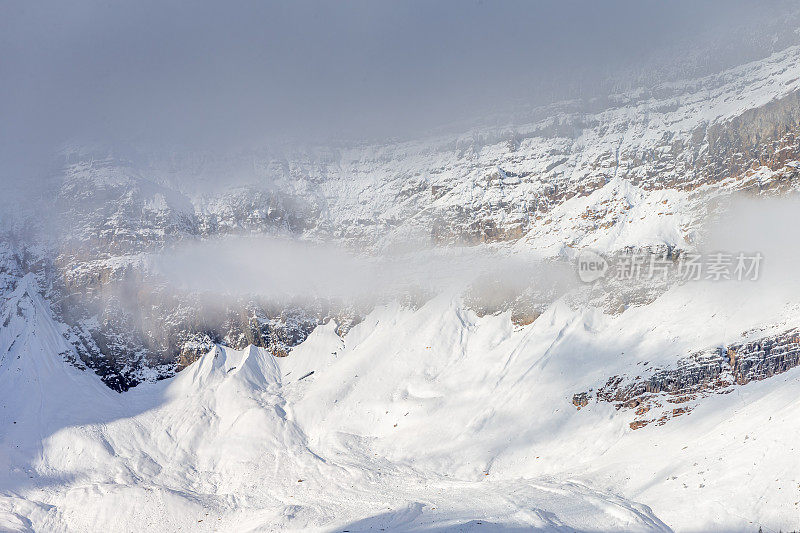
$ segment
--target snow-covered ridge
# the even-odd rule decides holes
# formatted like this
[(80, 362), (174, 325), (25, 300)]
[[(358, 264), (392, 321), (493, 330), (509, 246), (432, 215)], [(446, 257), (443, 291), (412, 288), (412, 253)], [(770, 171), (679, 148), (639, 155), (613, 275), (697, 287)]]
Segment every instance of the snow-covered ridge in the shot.
[[(140, 386), (120, 396), (110, 391), (91, 373), (72, 368), (47, 345), (48, 332), (58, 327), (26, 288), (7, 302), (2, 314), (30, 304), (25, 321), (0, 331), (5, 356), (0, 377), (0, 398), (4, 419), (0, 468), (0, 528), (23, 531), (121, 530), (134, 523), (143, 531), (339, 530), (460, 528), (530, 528), (546, 531), (635, 531), (752, 530), (753, 524), (776, 529), (793, 525), (797, 486), (784, 473), (797, 470), (789, 436), (796, 432), (797, 370), (788, 371), (780, 379), (751, 383), (738, 390), (736, 403), (727, 396), (713, 397), (665, 426), (630, 430), (631, 413), (595, 403), (578, 412), (569, 403), (575, 387), (602, 379), (606, 372), (634, 367), (639, 357), (664, 362), (667, 350), (678, 351), (718, 334), (698, 320), (666, 324), (636, 310), (613, 317), (556, 304), (531, 325), (513, 328), (507, 315), (478, 317), (450, 298), (437, 298), (416, 311), (394, 305), (377, 309), (341, 338), (332, 323), (316, 329), (288, 358), (277, 358), (254, 346), (239, 351), (217, 346), (174, 378)], [(660, 304), (702, 307), (702, 301), (683, 292)], [(727, 492), (731, 479), (748, 478), (751, 491)], [(24, 328), (25, 351), (9, 350), (7, 333), (17, 338)], [(768, 503), (750, 496), (770, 493)]]
[[(3, 315), (25, 317), (0, 331), (4, 355), (0, 384), (3, 425), (0, 473), (0, 529), (14, 531), (122, 530), (135, 523), (142, 531), (233, 531), (270, 529), (323, 531), (338, 526), (354, 530), (390, 526), (403, 528), (483, 523), (504, 527), (612, 527), (621, 523), (635, 531), (662, 531), (666, 528), (645, 507), (572, 481), (533, 480), (475, 483), (417, 469), (413, 465), (393, 464), (364, 450), (353, 450), (351, 457), (341, 457), (339, 449), (312, 448), (285, 395), (299, 393), (298, 387), (313, 382), (297, 374), (303, 363), (324, 361), (322, 351), (342, 342), (329, 326), (313, 336), (307, 348), (314, 359), (283, 360), (290, 366), (284, 370), (267, 351), (253, 347), (238, 351), (217, 346), (174, 379), (141, 387), (123, 396), (115, 396), (91, 373), (78, 371), (54, 353), (48, 343), (61, 342), (46, 308), (37, 302), (34, 290), (25, 285), (6, 304)], [(510, 489), (518, 493), (513, 504), (492, 494)]]

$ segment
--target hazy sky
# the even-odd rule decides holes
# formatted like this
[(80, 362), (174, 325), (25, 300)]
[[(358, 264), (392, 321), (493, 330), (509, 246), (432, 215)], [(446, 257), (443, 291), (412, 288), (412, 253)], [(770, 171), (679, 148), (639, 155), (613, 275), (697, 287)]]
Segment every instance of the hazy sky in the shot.
[(797, 8), (788, 2), (681, 1), (671, 2), (619, 1), (554, 2), (514, 1), (281, 2), (75, 1), (3, 1), (0, 5), (0, 129), (5, 174), (36, 159), (53, 145), (67, 139), (172, 143), (188, 146), (232, 146), (257, 139), (287, 136), (303, 139), (403, 136), (522, 104), (536, 104), (615, 88), (631, 79), (643, 81), (705, 71), (762, 55), (793, 42)]

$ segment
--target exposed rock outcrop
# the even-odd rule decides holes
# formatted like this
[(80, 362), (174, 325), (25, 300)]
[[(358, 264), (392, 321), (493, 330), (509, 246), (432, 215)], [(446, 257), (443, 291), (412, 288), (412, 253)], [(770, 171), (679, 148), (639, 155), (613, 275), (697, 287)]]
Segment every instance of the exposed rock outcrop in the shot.
[(579, 409), (593, 402), (609, 402), (619, 409), (635, 410), (635, 419), (630, 425), (634, 430), (654, 422), (660, 425), (674, 417), (689, 413), (697, 399), (710, 394), (726, 394), (732, 392), (733, 387), (745, 385), (750, 382), (769, 378), (787, 371), (800, 365), (800, 332), (796, 327), (782, 333), (763, 337), (749, 342), (729, 345), (697, 353), (678, 361), (674, 367), (649, 370), (649, 376), (612, 376), (601, 388), (575, 394), (571, 402)]

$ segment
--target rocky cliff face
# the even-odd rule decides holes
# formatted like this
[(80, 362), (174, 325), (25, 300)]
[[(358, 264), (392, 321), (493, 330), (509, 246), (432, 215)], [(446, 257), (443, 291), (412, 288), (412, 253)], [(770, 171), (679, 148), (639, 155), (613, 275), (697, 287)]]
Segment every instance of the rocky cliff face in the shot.
[(678, 360), (674, 367), (650, 369), (646, 362), (641, 375), (633, 376), (624, 375), (611, 377), (599, 390), (579, 393), (573, 396), (573, 405), (580, 409), (592, 402), (610, 402), (618, 409), (635, 410), (635, 419), (629, 424), (634, 430), (654, 422), (660, 425), (665, 423), (670, 419), (690, 412), (698, 399), (710, 394), (726, 394), (732, 392), (734, 386), (769, 378), (797, 367), (800, 363), (800, 333), (796, 327), (778, 334), (766, 336), (744, 343), (738, 343), (706, 350)]
[[(706, 78), (617, 96), (602, 105), (569, 103), (536, 113), (547, 118), (479, 129), (460, 135), (443, 135), (422, 141), (235, 154), (219, 160), (202, 156), (130, 158), (67, 150), (57, 190), (46, 203), (56, 227), (40, 227), (37, 239), (26, 237), (19, 227), (6, 233), (1, 287), (5, 293), (24, 273), (33, 271), (82, 360), (118, 390), (175, 373), (217, 341), (238, 348), (252, 343), (284, 356), (319, 324), (334, 318), (345, 329), (365, 311), (341, 302), (260, 301), (256, 298), (212, 303), (198, 294), (177, 292), (151, 271), (150, 255), (180, 244), (231, 235), (276, 235), (336, 243), (366, 253), (424, 245), (490, 245), (507, 252), (532, 249), (545, 258), (571, 259), (579, 248), (592, 247), (613, 253), (632, 248), (677, 251), (691, 248), (696, 241), (699, 221), (713, 211), (714, 203), (738, 190), (756, 194), (783, 194), (798, 187), (800, 151), (800, 50), (792, 48), (767, 59)], [(773, 374), (796, 364), (787, 345), (786, 354), (777, 346), (762, 360), (754, 347), (737, 347), (749, 356), (706, 355), (633, 384), (609, 383), (596, 398), (624, 405), (644, 395), (676, 391), (693, 394), (730, 374), (735, 383)], [(509, 310), (517, 324), (531, 323), (563, 291), (557, 287), (523, 287), (509, 295), (490, 286), (473, 286), (466, 303), (483, 314)], [(646, 291), (608, 290), (597, 304), (611, 312), (652, 301), (663, 289), (652, 287)], [(223, 172), (234, 172), (240, 179), (219, 179)]]

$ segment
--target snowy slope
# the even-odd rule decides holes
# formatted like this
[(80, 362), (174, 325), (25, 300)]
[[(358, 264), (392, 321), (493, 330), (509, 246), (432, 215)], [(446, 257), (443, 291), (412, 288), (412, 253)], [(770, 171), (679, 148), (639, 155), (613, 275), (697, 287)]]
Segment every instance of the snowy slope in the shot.
[[(576, 412), (570, 401), (572, 393), (600, 382), (610, 372), (635, 367), (644, 357), (663, 358), (724, 334), (725, 323), (743, 327), (778, 322), (779, 316), (731, 315), (710, 321), (716, 296), (696, 290), (668, 293), (656, 302), (661, 312), (646, 314), (635, 308), (613, 318), (592, 310), (576, 310), (560, 300), (530, 326), (513, 327), (507, 314), (480, 318), (462, 307), (458, 298), (440, 296), (416, 311), (393, 305), (377, 309), (341, 339), (332, 323), (319, 328), (287, 358), (276, 359), (261, 349), (232, 350), (218, 346), (173, 379), (142, 385), (120, 396), (108, 391), (93, 374), (72, 368), (58, 353), (62, 346), (52, 321), (28, 279), (4, 305), (2, 396), (4, 461), (0, 466), (0, 527), (13, 530), (82, 531), (173, 531), (364, 530), (385, 528), (407, 530), (519, 528), (552, 531), (751, 531), (761, 525), (775, 529), (794, 527), (800, 493), (798, 461), (792, 438), (800, 428), (795, 416), (800, 379), (797, 368), (773, 379), (739, 388), (735, 394), (704, 400), (689, 416), (633, 432), (628, 426), (632, 415), (601, 403)], [(694, 321), (675, 311), (686, 305), (696, 308)], [(785, 320), (797, 320), (795, 307), (778, 312)], [(748, 491), (730, 491), (740, 479), (748, 479)], [(676, 316), (676, 322), (666, 323), (655, 316)]]
[[(47, 344), (49, 318), (30, 290), (18, 291), (7, 304), (7, 311), (26, 304), (26, 322), (35, 326), (18, 334), (16, 327), (3, 330), (26, 342), (25, 352), (7, 351), (21, 357), (2, 373), (2, 400), (11, 417), (25, 422), (2, 436), (5, 447), (16, 449), (12, 457), (4, 458), (0, 481), (0, 528), (24, 531), (124, 531), (134, 527), (141, 531), (331, 529), (341, 527), (354, 531), (383, 527), (426, 530), (448, 526), (479, 527), (493, 524), (498, 528), (531, 527), (545, 531), (571, 530), (598, 531), (620, 528), (632, 531), (661, 531), (666, 529), (647, 508), (576, 481), (526, 478), (468, 479), (456, 474), (418, 468), (413, 461), (397, 461), (362, 447), (368, 436), (349, 435), (345, 447), (311, 447), (287, 397), (302, 394), (302, 387), (314, 381), (298, 380), (302, 365), (321, 361), (321, 352), (342, 347), (331, 326), (319, 329), (296, 359), (285, 359), (283, 369), (272, 355), (252, 347), (240, 352), (217, 347), (173, 380), (142, 386), (120, 397), (105, 389), (94, 375), (69, 367)], [(44, 406), (44, 416), (27, 414), (25, 405)]]
[[(668, 296), (647, 314), (637, 308), (613, 318), (556, 304), (529, 327), (513, 328), (506, 315), (478, 318), (449, 301), (432, 302), (418, 312), (387, 308), (353, 330), (344, 343), (355, 343), (336, 357), (338, 361), (312, 375), (294, 412), (314, 444), (348, 451), (359, 445), (395, 461), (474, 480), (556, 476), (615, 491), (650, 506), (663, 521), (678, 531), (751, 531), (760, 524), (776, 529), (796, 526), (800, 489), (793, 438), (799, 424), (792, 420), (800, 379), (796, 369), (771, 381), (745, 386), (728, 396), (718, 396), (700, 403), (690, 416), (674, 419), (665, 426), (633, 431), (627, 426), (633, 415), (599, 403), (579, 412), (571, 406), (569, 392), (588, 384), (601, 383), (615, 371), (634, 370), (644, 361), (659, 363), (698, 343), (719, 339), (727, 328), (780, 320), (765, 314), (757, 318), (735, 311), (714, 319), (719, 307), (687, 291)], [(730, 492), (738, 480), (748, 480), (748, 492)], [(797, 322), (796, 310), (789, 306), (784, 312)], [(684, 306), (695, 308), (693, 316), (678, 312)], [(317, 408), (321, 404), (334, 406), (326, 410)], [(674, 322), (662, 318), (674, 315)]]

